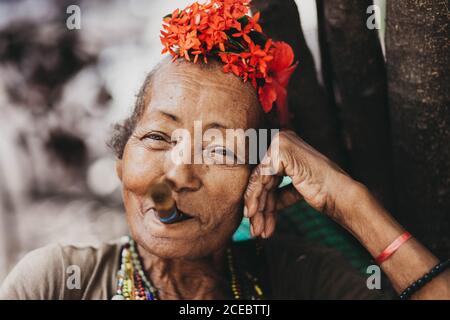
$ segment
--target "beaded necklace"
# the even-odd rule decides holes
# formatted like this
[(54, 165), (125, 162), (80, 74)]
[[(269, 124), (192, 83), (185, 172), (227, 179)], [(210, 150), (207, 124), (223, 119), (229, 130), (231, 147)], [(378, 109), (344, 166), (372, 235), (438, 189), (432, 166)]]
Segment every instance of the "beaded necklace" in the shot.
[[(134, 240), (130, 237), (126, 237), (126, 241), (121, 250), (121, 262), (119, 271), (117, 273), (117, 286), (116, 293), (111, 300), (158, 300), (157, 290), (148, 279), (142, 266), (141, 260), (136, 248)], [(237, 268), (234, 262), (232, 251), (228, 247), (227, 254), (228, 269), (230, 273), (231, 291), (233, 299), (240, 300), (242, 299), (259, 300), (263, 298), (263, 291), (258, 283), (258, 279), (247, 272), (238, 272)]]

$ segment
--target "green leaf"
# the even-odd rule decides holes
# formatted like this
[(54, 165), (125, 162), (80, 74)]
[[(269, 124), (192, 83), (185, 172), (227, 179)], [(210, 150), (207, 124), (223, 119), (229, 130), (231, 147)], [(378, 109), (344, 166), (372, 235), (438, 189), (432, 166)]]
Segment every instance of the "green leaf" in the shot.
[(255, 31), (252, 31), (248, 34), (249, 36), (255, 44), (259, 45), (262, 47), (264, 47), (268, 39), (265, 35), (259, 32)]
[(237, 38), (227, 34), (228, 40), (229, 43), (237, 48), (243, 50), (241, 51), (245, 51), (246, 49), (246, 47), (242, 45), (242, 44), (238, 39), (242, 40), (242, 37), (237, 37)]
[(249, 20), (247, 15), (244, 15), (244, 16), (236, 20), (241, 24), (242, 28), (244, 28), (249, 22)]

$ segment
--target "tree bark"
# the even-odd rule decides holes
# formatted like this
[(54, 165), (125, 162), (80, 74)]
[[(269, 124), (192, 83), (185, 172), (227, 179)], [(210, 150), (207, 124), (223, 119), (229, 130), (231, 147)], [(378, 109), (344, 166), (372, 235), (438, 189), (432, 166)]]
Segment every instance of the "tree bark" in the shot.
[(378, 35), (377, 29), (369, 30), (365, 24), (369, 16), (366, 12), (367, 8), (374, 3), (370, 0), (317, 0), (318, 14), (322, 56), (325, 82), (334, 92), (336, 105), (340, 111), (344, 140), (349, 162), (349, 171), (354, 178), (364, 183), (383, 203), (387, 207), (391, 210), (393, 197), (392, 178), (391, 147), (389, 129), (389, 116), (387, 102), (387, 85), (385, 63)]
[(310, 144), (336, 162), (345, 167), (345, 160), (343, 147), (336, 110), (332, 109), (328, 95), (318, 82), (313, 58), (308, 48), (302, 31), (298, 9), (294, 0), (254, 0), (251, 4), (253, 12), (261, 12), (261, 18), (260, 22), (266, 34), (275, 40), (288, 42), (293, 48), (297, 59), (300, 63), (291, 79), (289, 87), (289, 107), (294, 116), (294, 130)]
[(442, 258), (447, 258), (450, 251), (450, 102), (449, 78), (448, 5), (447, 0), (412, 0), (410, 1), (387, 1), (387, 40), (386, 44), (389, 97), (395, 167), (398, 210), (396, 214), (398, 219), (432, 250)]

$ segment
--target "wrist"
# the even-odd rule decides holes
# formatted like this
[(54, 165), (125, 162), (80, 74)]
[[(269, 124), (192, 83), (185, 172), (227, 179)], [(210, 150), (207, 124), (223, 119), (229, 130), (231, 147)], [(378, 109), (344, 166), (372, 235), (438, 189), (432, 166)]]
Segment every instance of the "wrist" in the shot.
[(340, 178), (341, 184), (336, 188), (335, 205), (335, 216), (339, 223), (353, 233), (360, 233), (355, 230), (359, 227), (364, 226), (368, 227), (372, 225), (375, 228), (381, 224), (385, 224), (394, 221), (389, 214), (375, 198), (364, 184), (361, 183), (344, 174), (340, 174), (343, 176)]
[(357, 238), (361, 244), (374, 256), (376, 256), (391, 243), (391, 242), (405, 231), (401, 225), (389, 214), (371, 193), (365, 185), (355, 181), (346, 190), (342, 190), (340, 209), (340, 224)]
[(336, 172), (331, 179), (332, 182), (329, 188), (329, 201), (330, 205), (327, 206), (328, 210), (327, 212), (329, 216), (344, 227), (346, 227), (347, 222), (353, 220), (355, 213), (357, 204), (364, 198), (367, 197), (367, 193), (368, 191), (366, 187), (360, 183), (354, 180), (349, 176), (341, 172)]

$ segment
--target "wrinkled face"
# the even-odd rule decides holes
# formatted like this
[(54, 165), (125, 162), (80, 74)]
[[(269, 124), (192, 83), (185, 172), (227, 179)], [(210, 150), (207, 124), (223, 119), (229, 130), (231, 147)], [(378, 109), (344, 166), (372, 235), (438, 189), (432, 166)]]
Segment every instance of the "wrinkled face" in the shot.
[[(199, 257), (211, 254), (226, 244), (241, 221), (242, 215), (243, 195), (248, 182), (251, 167), (247, 164), (239, 164), (237, 151), (232, 149), (226, 137), (226, 129), (241, 129), (256, 128), (261, 117), (261, 111), (255, 91), (249, 83), (243, 83), (237, 76), (223, 73), (220, 64), (214, 63), (208, 68), (184, 62), (168, 62), (163, 65), (155, 75), (148, 99), (148, 104), (125, 148), (122, 160), (118, 161), (118, 171), (122, 181), (124, 202), (129, 226), (132, 236), (144, 249), (158, 256), (168, 258)], [(174, 224), (162, 224), (152, 210), (155, 204), (148, 194), (150, 186), (163, 181), (172, 186), (172, 194), (178, 209), (194, 218)], [(223, 132), (223, 139), (218, 135), (205, 140), (194, 134), (194, 129), (203, 132)], [(176, 161), (175, 155), (181, 152), (184, 156), (182, 161)], [(246, 140), (242, 132), (237, 134), (237, 141)], [(182, 137), (175, 133), (184, 128)], [(200, 138), (200, 142), (194, 142), (194, 136)], [(200, 163), (194, 161), (195, 155)], [(192, 139), (185, 135), (187, 131)]]

